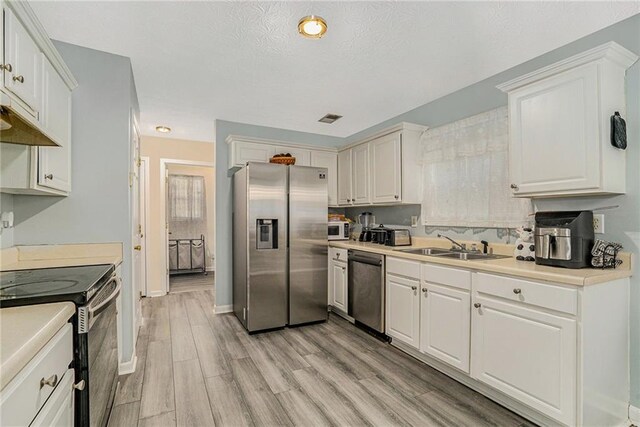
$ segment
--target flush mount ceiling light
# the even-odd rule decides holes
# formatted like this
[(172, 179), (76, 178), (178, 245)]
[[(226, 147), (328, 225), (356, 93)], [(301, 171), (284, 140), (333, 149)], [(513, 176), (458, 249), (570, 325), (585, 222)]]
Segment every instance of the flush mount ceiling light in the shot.
[(155, 128), (157, 132), (163, 133), (167, 133), (171, 132), (171, 128), (170, 128), (166, 126), (158, 126)]
[(298, 27), (299, 34), (307, 38), (317, 39), (322, 37), (326, 33), (327, 29), (327, 24), (325, 20), (321, 17), (313, 15), (303, 17), (299, 22)]
[(329, 113), (330, 114), (326, 114), (325, 116), (318, 120), (319, 122), (331, 124), (335, 122), (337, 120), (343, 117), (340, 115)]

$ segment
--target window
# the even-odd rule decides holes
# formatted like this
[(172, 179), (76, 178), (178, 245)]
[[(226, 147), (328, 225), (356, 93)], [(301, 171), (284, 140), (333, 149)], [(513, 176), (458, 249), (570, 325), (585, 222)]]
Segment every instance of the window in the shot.
[(174, 175), (170, 175), (169, 180), (169, 190), (170, 210), (171, 220), (176, 221), (205, 220), (205, 204), (204, 177), (200, 176)]

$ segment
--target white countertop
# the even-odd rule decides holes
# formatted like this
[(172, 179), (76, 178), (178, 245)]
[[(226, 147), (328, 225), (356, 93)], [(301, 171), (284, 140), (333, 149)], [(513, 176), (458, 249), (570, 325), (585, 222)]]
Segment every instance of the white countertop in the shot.
[[(353, 241), (330, 241), (328, 246), (340, 248), (360, 250), (390, 256), (443, 265), (477, 271), (502, 274), (512, 276), (578, 286), (584, 286), (607, 282), (622, 278), (629, 278), (632, 274), (631, 264), (632, 260), (631, 254), (621, 252), (620, 257), (624, 261), (621, 266), (615, 269), (598, 269), (594, 268), (570, 269), (538, 265), (533, 262), (519, 261), (513, 257), (489, 260), (473, 260), (469, 261), (407, 253), (397, 250), (402, 249), (432, 247), (448, 247), (437, 239), (415, 238), (413, 246), (395, 247), (395, 248), (376, 244)], [(505, 254), (513, 254), (508, 245), (492, 245), (497, 247), (496, 253)]]
[(0, 389), (4, 388), (33, 358), (47, 343), (68, 321), (75, 314), (75, 305), (69, 301), (60, 303), (44, 304), (0, 309)]
[(18, 246), (1, 250), (0, 255), (0, 271), (20, 270), (76, 266), (106, 264), (112, 264), (116, 266), (122, 263), (123, 255), (122, 243), (100, 243), (96, 244), (74, 244)]

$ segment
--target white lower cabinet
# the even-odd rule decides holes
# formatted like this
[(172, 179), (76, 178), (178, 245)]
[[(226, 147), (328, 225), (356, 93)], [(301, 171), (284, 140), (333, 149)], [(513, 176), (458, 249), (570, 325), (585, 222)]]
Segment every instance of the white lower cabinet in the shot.
[(74, 370), (69, 368), (54, 391), (31, 424), (31, 427), (45, 426), (50, 427), (70, 427), (74, 425)]
[(423, 281), (422, 288), (420, 323), (421, 336), (420, 343), (420, 350), (467, 373), (469, 372), (470, 343), (470, 290), (463, 290)]
[(329, 272), (328, 276), (329, 280), (328, 286), (329, 302), (333, 309), (337, 309), (345, 314), (348, 312), (348, 275), (347, 254), (347, 250), (343, 249), (330, 248), (329, 253)]
[(577, 370), (576, 347), (576, 320), (521, 305), (504, 302), (500, 300), (476, 295), (474, 299), (471, 363), (471, 373), (472, 377), (568, 425), (574, 425), (576, 413), (576, 378)]
[(387, 335), (417, 349), (419, 346), (420, 306), (419, 289), (420, 283), (419, 279), (403, 277), (388, 273), (386, 276), (386, 312), (385, 327)]

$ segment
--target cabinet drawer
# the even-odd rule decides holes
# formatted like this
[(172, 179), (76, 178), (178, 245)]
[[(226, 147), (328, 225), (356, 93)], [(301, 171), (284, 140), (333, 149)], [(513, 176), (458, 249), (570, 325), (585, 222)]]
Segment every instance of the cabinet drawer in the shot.
[(68, 322), (16, 376), (2, 391), (0, 398), (0, 425), (7, 426), (29, 425), (54, 390), (55, 386), (41, 385), (41, 381), (57, 376), (56, 386), (58, 386), (73, 359), (73, 337), (72, 326)]
[(348, 251), (347, 249), (335, 248), (329, 248), (329, 254), (330, 260), (337, 262), (347, 263), (348, 259)]
[(434, 283), (446, 285), (462, 289), (469, 290), (471, 286), (471, 273), (470, 271), (438, 266), (430, 264), (422, 264), (421, 269), (421, 277), (423, 281), (430, 283)]
[(387, 273), (402, 276), (420, 280), (420, 262), (416, 261), (412, 261), (395, 258), (391, 257), (386, 257), (386, 269)]
[(481, 273), (476, 273), (474, 279), (475, 288), (476, 292), (495, 296), (518, 302), (521, 302), (562, 312), (575, 315), (577, 314), (577, 289), (542, 283)]

